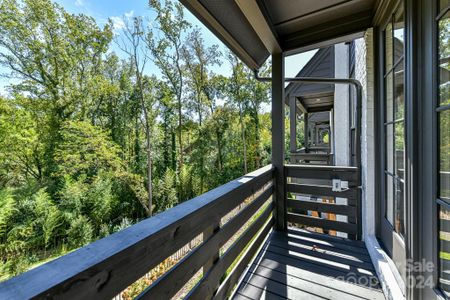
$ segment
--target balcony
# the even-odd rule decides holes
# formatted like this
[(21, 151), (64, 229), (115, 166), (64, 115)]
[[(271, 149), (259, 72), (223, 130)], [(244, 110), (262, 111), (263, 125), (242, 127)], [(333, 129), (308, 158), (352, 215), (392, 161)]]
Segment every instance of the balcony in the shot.
[[(194, 299), (224, 299), (231, 296), (240, 299), (255, 298), (324, 299), (384, 299), (371, 261), (361, 237), (361, 210), (357, 168), (327, 166), (285, 165), (285, 201), (278, 202), (286, 207), (287, 230), (274, 230), (274, 218), (280, 208), (275, 205), (274, 196), (276, 190), (274, 166), (269, 165), (155, 216), (0, 284), (0, 299), (53, 298), (111, 299), (184, 246), (202, 235), (201, 242), (140, 294), (138, 298), (149, 299), (172, 299), (195, 275), (200, 273), (198, 280), (188, 292), (185, 298)], [(350, 182), (348, 189), (340, 192), (334, 191), (327, 182), (336, 178)], [(323, 201), (335, 197), (346, 200), (340, 204)]]

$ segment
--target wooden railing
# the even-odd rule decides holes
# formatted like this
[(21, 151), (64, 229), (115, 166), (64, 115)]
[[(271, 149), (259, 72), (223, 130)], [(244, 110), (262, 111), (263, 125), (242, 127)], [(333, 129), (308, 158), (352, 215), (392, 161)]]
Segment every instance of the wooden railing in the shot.
[[(346, 234), (350, 239), (361, 239), (362, 230), (361, 227), (361, 202), (359, 173), (357, 167), (318, 166), (306, 165), (286, 165), (285, 167), (287, 202), (287, 221), (299, 225), (309, 228), (317, 228), (326, 233), (331, 233), (334, 235), (339, 232)], [(332, 191), (332, 179), (339, 179), (343, 181), (348, 181), (348, 189), (341, 191)]]
[(301, 153), (291, 152), (291, 163), (296, 164), (314, 163), (317, 164), (331, 165), (333, 161), (333, 154), (331, 153)]
[[(246, 267), (267, 236), (273, 225), (272, 212), (273, 177), (274, 171), (272, 166), (266, 166), (193, 199), (114, 234), (0, 284), (0, 299), (58, 298), (65, 299), (111, 299), (160, 263), (199, 235), (203, 233), (203, 242), (143, 291), (138, 297), (144, 299), (170, 299), (196, 274), (203, 269), (203, 275), (188, 293), (186, 298), (195, 299), (225, 298), (233, 288)], [(240, 206), (244, 207), (230, 218), (228, 214)], [(224, 216), (228, 222), (223, 222)]]

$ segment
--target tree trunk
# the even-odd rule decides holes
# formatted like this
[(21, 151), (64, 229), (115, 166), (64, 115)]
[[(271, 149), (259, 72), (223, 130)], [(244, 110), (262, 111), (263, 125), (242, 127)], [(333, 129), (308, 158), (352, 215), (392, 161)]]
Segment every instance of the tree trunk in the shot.
[(256, 169), (259, 169), (261, 166), (261, 151), (260, 144), (261, 140), (260, 135), (260, 129), (259, 118), (258, 109), (255, 103), (254, 108), (254, 119), (255, 125), (256, 145)]
[(147, 171), (148, 181), (147, 185), (148, 193), (148, 201), (149, 211), (148, 213), (151, 218), (152, 214), (152, 165), (151, 145), (150, 138), (150, 129), (148, 125), (148, 121), (147, 120), (146, 129), (146, 137), (147, 143), (146, 147), (147, 153), (147, 161), (148, 159), (147, 167)]
[(151, 131), (148, 117), (148, 113), (147, 109), (145, 105), (145, 100), (144, 96), (142, 79), (139, 70), (138, 66), (136, 64), (136, 72), (137, 82), (139, 87), (140, 93), (141, 106), (143, 113), (146, 138), (147, 165), (147, 174), (148, 180), (147, 184), (148, 198), (148, 216), (151, 217), (152, 215), (152, 167), (151, 144)]
[(239, 103), (239, 107), (240, 121), (242, 138), (243, 146), (244, 164), (244, 174), (246, 174), (248, 173), (247, 166), (247, 156), (246, 139), (245, 126), (244, 124), (242, 107), (241, 103)]
[(182, 135), (182, 112), (181, 95), (178, 95), (177, 99), (178, 101), (178, 132), (179, 152), (179, 156), (180, 154), (179, 161), (179, 168), (181, 171), (181, 168), (183, 165), (184, 158), (183, 157)]
[[(204, 146), (202, 136), (202, 120), (201, 105), (201, 101), (199, 97), (197, 100), (197, 106), (199, 121), (199, 133), (198, 131), (199, 137), (198, 137), (200, 144), (199, 142), (201, 152), (200, 163), (200, 192), (203, 193), (204, 177)], [(200, 91), (198, 89), (197, 91), (198, 95), (200, 95)]]

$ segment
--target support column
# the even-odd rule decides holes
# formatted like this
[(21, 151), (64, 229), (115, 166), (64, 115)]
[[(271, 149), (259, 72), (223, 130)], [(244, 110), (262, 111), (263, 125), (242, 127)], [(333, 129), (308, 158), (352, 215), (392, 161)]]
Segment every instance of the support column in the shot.
[(284, 92), (285, 88), (284, 83), (284, 57), (282, 53), (274, 53), (272, 57), (272, 112), (271, 116), (272, 120), (272, 163), (275, 168), (275, 191), (274, 195), (275, 205), (275, 211), (274, 215), (275, 219), (275, 226), (277, 230), (287, 230), (286, 211), (285, 178), (284, 171), (284, 161), (285, 157), (284, 144), (284, 104)]
[(304, 118), (304, 145), (305, 153), (309, 153), (309, 114), (307, 113), (305, 113), (303, 114)]
[(289, 96), (289, 101), (290, 111), (289, 109), (290, 115), (290, 145), (291, 163), (296, 163), (295, 159), (295, 155), (293, 158), (292, 154), (297, 152), (297, 113), (296, 98), (292, 96), (290, 98)]

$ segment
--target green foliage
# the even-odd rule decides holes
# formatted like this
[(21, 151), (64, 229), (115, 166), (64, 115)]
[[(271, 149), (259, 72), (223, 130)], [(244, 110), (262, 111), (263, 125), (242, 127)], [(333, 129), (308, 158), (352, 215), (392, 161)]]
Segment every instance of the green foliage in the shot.
[(12, 194), (9, 189), (0, 190), (0, 236), (2, 241), (4, 241), (9, 227), (14, 216), (17, 211), (15, 202)]
[(108, 133), (95, 126), (85, 121), (68, 121), (62, 125), (60, 133), (61, 137), (61, 141), (58, 145), (55, 155), (55, 159), (58, 166), (57, 177), (66, 174), (74, 178), (84, 175), (90, 178), (102, 171), (108, 170), (112, 172), (117, 172), (123, 169), (120, 158), (120, 149), (110, 138)]
[[(270, 114), (261, 112), (268, 101), (268, 85), (254, 81), (252, 72), (231, 54), (227, 54), (228, 64), (223, 66), (233, 71), (231, 77), (214, 74), (212, 67), (226, 63), (217, 45), (206, 47), (199, 28), (192, 28), (185, 18), (183, 8), (178, 1), (151, 0), (149, 5), (156, 13), (156, 18), (147, 24), (144, 17), (133, 18), (125, 29), (126, 44), (121, 45), (128, 59), (121, 60), (115, 53), (108, 53), (113, 37), (110, 21), (101, 29), (90, 16), (70, 14), (50, 0), (0, 0), (0, 64), (11, 72), (6, 76), (15, 78), (7, 96), (0, 96), (0, 281), (131, 225), (154, 213), (159, 213), (270, 162)], [(161, 79), (143, 72), (146, 60), (152, 60), (161, 73)]]
[(92, 241), (93, 235), (93, 227), (89, 220), (86, 216), (81, 215), (75, 218), (70, 221), (70, 225), (67, 231), (68, 244), (72, 247), (77, 247), (85, 245)]

